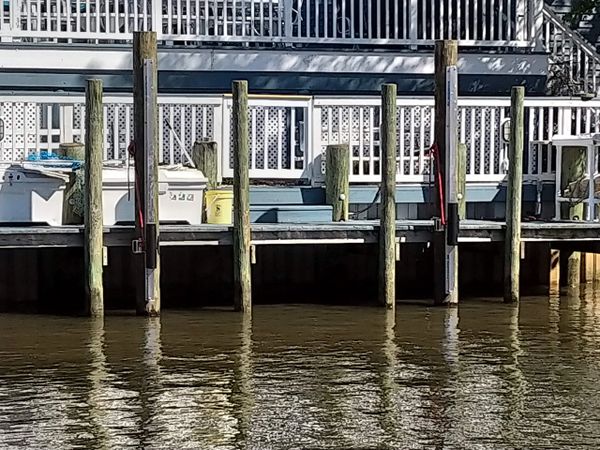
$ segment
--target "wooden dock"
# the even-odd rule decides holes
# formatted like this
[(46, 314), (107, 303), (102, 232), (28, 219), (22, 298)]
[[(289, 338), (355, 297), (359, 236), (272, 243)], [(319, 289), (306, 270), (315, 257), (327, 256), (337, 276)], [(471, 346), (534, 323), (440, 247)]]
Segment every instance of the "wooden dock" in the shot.
[[(369, 244), (378, 242), (379, 221), (372, 220), (346, 222), (279, 224), (252, 224), (252, 245), (276, 245)], [(83, 226), (68, 226), (54, 227), (44, 226), (10, 227), (0, 227), (0, 248), (38, 248), (83, 247), (84, 231)], [(587, 242), (586, 246), (590, 247), (600, 243), (600, 223), (575, 221), (534, 221), (522, 223), (522, 241), (527, 242), (578, 243)], [(233, 226), (203, 224), (194, 226), (186, 225), (160, 225), (161, 246), (233, 245)], [(462, 220), (460, 224), (459, 243), (478, 242), (503, 242), (506, 227), (504, 222), (480, 220)], [(433, 220), (397, 220), (396, 225), (396, 237), (400, 243), (424, 243), (431, 242), (434, 226)], [(133, 225), (104, 227), (104, 246), (109, 247), (130, 247), (135, 237), (135, 231)]]

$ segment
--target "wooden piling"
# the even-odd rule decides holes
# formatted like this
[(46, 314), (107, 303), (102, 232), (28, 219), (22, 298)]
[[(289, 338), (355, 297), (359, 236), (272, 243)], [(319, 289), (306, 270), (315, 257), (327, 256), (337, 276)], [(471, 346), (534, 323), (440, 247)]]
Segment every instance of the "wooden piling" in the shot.
[[(446, 86), (447, 80), (447, 70), (449, 66), (456, 66), (458, 58), (458, 47), (456, 41), (436, 41), (435, 48), (435, 89), (434, 93), (435, 101), (435, 126), (434, 135), (437, 152), (435, 164), (438, 168), (440, 175), (442, 188), (445, 192), (448, 185), (448, 177), (455, 177), (457, 174), (447, 174), (446, 170), (448, 142), (446, 142), (447, 110)], [(451, 248), (448, 245), (448, 228), (444, 226), (434, 231), (432, 240), (433, 252), (434, 303), (438, 305), (445, 304), (456, 304), (458, 300), (458, 273), (456, 261), (458, 257), (458, 248), (453, 248), (455, 259), (453, 266), (453, 270), (449, 270), (447, 262)], [(441, 200), (439, 188), (435, 187), (434, 216), (440, 218), (447, 213), (448, 194)], [(458, 135), (453, 135), (452, 139), (457, 139)], [(447, 276), (453, 278), (447, 280)], [(452, 287), (448, 291), (447, 286)]]
[(200, 170), (207, 179), (207, 189), (215, 189), (218, 184), (218, 152), (217, 143), (213, 141), (196, 141), (193, 146), (191, 156), (194, 164), (198, 170)]
[[(158, 172), (159, 150), (158, 142), (157, 69), (157, 45), (155, 32), (134, 32), (133, 53), (134, 127), (135, 154), (136, 186), (139, 193), (136, 197), (136, 218), (141, 214), (143, 218), (147, 220), (147, 213), (145, 204), (147, 171), (149, 158), (153, 161), (152, 170), (149, 179), (158, 181)], [(160, 269), (159, 242), (158, 209), (158, 182), (150, 183), (156, 222), (151, 226), (144, 227), (140, 220), (136, 219), (136, 237), (141, 240), (144, 250), (136, 259), (136, 310), (138, 314), (154, 316), (160, 314)], [(150, 61), (153, 67), (149, 82), (151, 89), (150, 95), (146, 98), (144, 79), (145, 61)], [(146, 292), (146, 279), (153, 279), (150, 293)], [(152, 130), (148, 138), (146, 143), (146, 130)]]
[(523, 145), (524, 135), (524, 102), (525, 88), (520, 86), (512, 88), (511, 95), (509, 160), (506, 210), (506, 223), (504, 261), (504, 303), (511, 303), (518, 302), (520, 294), (519, 289), (521, 245), (521, 220), (522, 198)]
[[(84, 182), (83, 177), (83, 171), (75, 171), (69, 174), (69, 180), (65, 187), (63, 204), (62, 219), (64, 225), (79, 225), (83, 224), (83, 186)], [(74, 143), (60, 143), (57, 153), (58, 155), (65, 158), (83, 162), (85, 159), (85, 145), (81, 143), (72, 142)]]
[(549, 292), (552, 296), (560, 293), (560, 250), (550, 248), (550, 252), (549, 277)]
[(102, 192), (102, 169), (104, 136), (103, 135), (103, 86), (101, 80), (88, 80), (86, 88), (85, 144), (84, 219), (84, 277), (86, 301), (86, 313), (93, 317), (101, 317), (104, 313), (103, 288), (103, 225)]
[(582, 283), (590, 283), (594, 282), (595, 270), (595, 253), (582, 253)]
[(349, 167), (350, 161), (349, 146), (346, 144), (333, 144), (326, 147), (326, 203), (333, 207), (333, 222), (344, 221), (348, 221), (349, 217)]
[(397, 87), (393, 84), (383, 84), (382, 89), (381, 146), (381, 172), (382, 176), (381, 187), (381, 203), (379, 245), (379, 300), (380, 304), (390, 309), (395, 307), (395, 299), (396, 238), (396, 203), (395, 199), (396, 181), (396, 149), (397, 145), (396, 132), (396, 117)]
[(233, 94), (232, 116), (233, 124), (234, 181), (234, 228), (233, 232), (234, 268), (234, 310), (239, 311), (251, 311), (251, 235), (249, 209), (249, 151), (248, 128), (248, 81), (234, 81), (232, 86)]

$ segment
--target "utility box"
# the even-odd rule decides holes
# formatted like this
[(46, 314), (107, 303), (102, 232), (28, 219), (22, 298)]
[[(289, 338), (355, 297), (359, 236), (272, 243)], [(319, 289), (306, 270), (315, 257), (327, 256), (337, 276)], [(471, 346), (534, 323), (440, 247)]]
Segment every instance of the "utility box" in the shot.
[(50, 170), (30, 168), (25, 168), (19, 164), (7, 164), (0, 165), (0, 223), (20, 223), (27, 224), (36, 223), (57, 226), (62, 225), (62, 215), (64, 192), (68, 175)]
[[(203, 201), (203, 194), (207, 184), (207, 180), (199, 170), (178, 166), (159, 166), (159, 221), (165, 223), (182, 223), (194, 225), (202, 223)], [(129, 167), (121, 166), (105, 166), (102, 173), (103, 179), (103, 223), (108, 226), (120, 223), (133, 223), (135, 206), (135, 174), (133, 166)]]

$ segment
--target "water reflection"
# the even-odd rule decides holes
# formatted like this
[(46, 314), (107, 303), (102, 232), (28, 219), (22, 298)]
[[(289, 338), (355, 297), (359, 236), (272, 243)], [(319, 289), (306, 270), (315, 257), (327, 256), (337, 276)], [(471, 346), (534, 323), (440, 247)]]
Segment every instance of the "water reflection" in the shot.
[(166, 312), (160, 320), (131, 317), (107, 317), (105, 321), (12, 315), (0, 317), (0, 448), (191, 448), (214, 449), (345, 448), (597, 448), (600, 435), (600, 299), (592, 286), (584, 286), (576, 296), (526, 299), (515, 308), (495, 301), (468, 302), (449, 309), (402, 306), (395, 311), (356, 307), (269, 306), (255, 308), (253, 317), (218, 311)]

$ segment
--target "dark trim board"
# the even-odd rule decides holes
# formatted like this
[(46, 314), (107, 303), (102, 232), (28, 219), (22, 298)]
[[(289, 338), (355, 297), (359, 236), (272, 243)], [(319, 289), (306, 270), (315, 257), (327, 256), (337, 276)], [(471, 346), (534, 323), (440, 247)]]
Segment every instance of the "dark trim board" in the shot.
[[(374, 243), (378, 241), (379, 221), (353, 221), (345, 223), (297, 224), (252, 224), (252, 239), (254, 245), (325, 244), (359, 244)], [(83, 243), (83, 230), (81, 226), (64, 226), (62, 227), (0, 227), (0, 248), (82, 247)], [(522, 226), (522, 239), (527, 242), (570, 242), (582, 246), (584, 242), (598, 244), (593, 248), (600, 248), (600, 222), (525, 222)], [(188, 245), (232, 245), (232, 229), (228, 226), (206, 224), (197, 226), (181, 225), (161, 225), (161, 246)], [(504, 240), (504, 222), (466, 220), (461, 222), (459, 241), (466, 242), (497, 242)], [(397, 237), (401, 243), (425, 243), (430, 241), (434, 223), (430, 220), (397, 220)], [(129, 247), (134, 237), (133, 226), (105, 227), (104, 242), (107, 247)]]
[[(433, 76), (428, 74), (416, 74), (394, 73), (387, 74), (296, 72), (245, 72), (242, 77), (247, 80), (254, 93), (286, 95), (378, 95), (382, 83), (397, 83), (399, 95), (431, 95), (433, 88)], [(0, 73), (0, 89), (9, 90), (84, 92), (86, 80), (92, 77), (103, 80), (106, 92), (132, 92), (132, 77), (130, 71), (110, 71), (98, 70), (92, 71), (48, 70), (40, 71), (3, 69)], [(240, 78), (240, 73), (233, 71), (188, 71), (160, 70), (159, 75), (159, 89), (161, 93), (206, 94), (219, 94), (230, 91), (232, 81)], [(512, 85), (524, 85), (530, 96), (545, 95), (546, 75), (504, 75), (490, 74), (482, 75), (460, 75), (460, 95), (500, 96), (509, 94)]]

